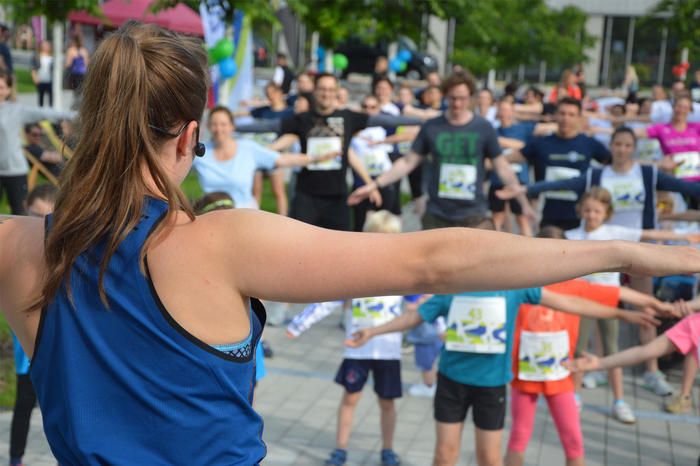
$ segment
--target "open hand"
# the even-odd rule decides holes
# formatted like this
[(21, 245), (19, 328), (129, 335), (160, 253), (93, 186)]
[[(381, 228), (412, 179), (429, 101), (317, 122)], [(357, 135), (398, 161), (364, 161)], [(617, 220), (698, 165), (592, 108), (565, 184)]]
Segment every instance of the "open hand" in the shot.
[(353, 333), (350, 338), (345, 340), (345, 345), (352, 348), (357, 348), (367, 343), (372, 336), (371, 332), (371, 328), (363, 328)]
[(661, 322), (654, 317), (656, 313), (652, 308), (645, 308), (641, 311), (630, 311), (626, 310), (621, 312), (619, 319), (628, 323), (641, 326), (646, 328), (659, 326)]
[(562, 364), (565, 368), (572, 372), (585, 372), (600, 369), (600, 361), (598, 357), (590, 353), (583, 352), (582, 357), (571, 360), (563, 361)]
[(502, 200), (508, 200), (513, 199), (522, 194), (526, 194), (526, 187), (523, 185), (516, 186), (505, 186), (502, 188), (495, 191), (495, 196)]
[(349, 196), (347, 202), (348, 205), (356, 205), (365, 199), (367, 199), (372, 193), (372, 192), (377, 190), (375, 184), (366, 184), (359, 187), (352, 192)]

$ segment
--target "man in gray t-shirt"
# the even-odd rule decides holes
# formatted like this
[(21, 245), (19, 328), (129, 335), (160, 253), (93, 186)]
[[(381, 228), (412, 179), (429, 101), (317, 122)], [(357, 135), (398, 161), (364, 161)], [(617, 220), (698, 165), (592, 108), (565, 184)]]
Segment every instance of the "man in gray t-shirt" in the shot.
[[(469, 101), (475, 90), (475, 81), (468, 73), (460, 72), (448, 76), (443, 83), (443, 91), (449, 105), (444, 115), (424, 123), (409, 152), (404, 156), (395, 161), (391, 169), (374, 180), (372, 184), (365, 185), (355, 190), (349, 197), (349, 203), (354, 204), (367, 197), (374, 190), (393, 183), (409, 173), (421, 163), (426, 162), (424, 181), (428, 196), (427, 211), (423, 218), (424, 229), (458, 226), (469, 216), (476, 213), (483, 214), (487, 207), (481, 187), (485, 178), (484, 159), (490, 158), (496, 173), (505, 185), (519, 185), (517, 177), (501, 152), (496, 132), (488, 122), (474, 114), (470, 109)], [(526, 214), (534, 218), (534, 214), (525, 197), (521, 195), (520, 201)]]

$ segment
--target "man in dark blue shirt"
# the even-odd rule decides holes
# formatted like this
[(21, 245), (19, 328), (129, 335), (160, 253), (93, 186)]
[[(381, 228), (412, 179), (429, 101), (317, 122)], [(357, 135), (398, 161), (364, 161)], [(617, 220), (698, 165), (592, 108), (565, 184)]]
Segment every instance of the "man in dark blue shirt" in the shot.
[[(534, 138), (518, 151), (514, 151), (507, 155), (509, 161), (513, 163), (529, 162), (534, 168), (536, 181), (546, 180), (551, 181), (579, 176), (589, 168), (592, 158), (601, 163), (606, 162), (610, 156), (609, 150), (597, 140), (581, 133), (581, 106), (579, 101), (569, 98), (564, 98), (557, 105), (555, 116), (558, 127), (557, 132), (549, 136)], [(557, 226), (565, 230), (578, 227), (580, 222), (577, 216), (575, 207), (579, 197), (577, 193), (572, 191), (559, 191), (547, 193), (540, 226), (551, 225)]]
[(11, 76), (13, 73), (13, 65), (12, 58), (9, 47), (7, 44), (9, 40), (9, 28), (4, 24), (0, 23), (0, 56), (1, 56), (5, 66), (10, 74)]

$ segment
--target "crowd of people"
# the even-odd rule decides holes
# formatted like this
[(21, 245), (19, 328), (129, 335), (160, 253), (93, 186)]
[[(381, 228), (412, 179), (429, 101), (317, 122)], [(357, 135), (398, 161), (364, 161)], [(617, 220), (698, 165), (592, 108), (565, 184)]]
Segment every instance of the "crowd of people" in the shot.
[[(51, 150), (34, 149), (34, 159), (63, 172), (51, 217), (0, 219), (0, 308), (32, 363), (30, 376), (18, 377), (17, 436), (26, 438), (27, 407), (38, 398), (49, 443), (59, 463), (190, 461), (202, 463), (256, 464), (265, 456), (261, 417), (253, 410), (254, 383), (264, 375), (259, 343), (267, 316), (260, 300), (313, 303), (287, 327), (292, 339), (338, 307), (345, 309), (346, 351), (335, 379), (345, 390), (339, 407), (336, 443), (326, 464), (345, 464), (355, 405), (371, 372), (381, 412), (382, 464), (400, 464), (392, 442), (397, 416), (393, 401), (401, 395), (401, 332), (414, 327), (415, 360), (425, 377), (412, 393), (433, 398), (437, 437), (434, 464), (456, 464), (467, 411), (473, 410), (476, 458), (481, 465), (501, 464), (508, 384), (513, 418), (505, 463), (523, 464), (539, 394), (545, 396), (569, 464), (584, 464), (580, 417), (582, 385), (599, 385), (602, 375), (590, 371), (605, 370), (615, 398), (611, 413), (620, 422), (635, 423), (634, 413), (624, 398), (621, 366), (645, 361), (644, 386), (662, 397), (673, 393), (655, 358), (675, 350), (687, 355), (682, 393), (667, 406), (673, 413), (690, 410), (689, 394), (697, 364), (699, 302), (686, 295), (660, 302), (650, 276), (700, 273), (700, 252), (692, 247), (649, 245), (641, 242), (700, 243), (697, 208), (700, 189), (700, 108), (682, 82), (673, 84), (671, 100), (658, 88), (650, 101), (630, 81), (628, 98), (591, 99), (580, 86), (581, 72), (568, 71), (546, 101), (539, 88), (508, 85), (504, 96), (483, 87), (465, 70), (457, 69), (443, 78), (431, 72), (426, 88), (413, 89), (378, 71), (358, 107), (333, 74), (303, 72), (294, 79), (283, 55), (263, 98), (248, 102), (245, 112), (215, 106), (204, 116), (208, 80), (207, 55), (199, 43), (156, 26), (129, 22), (102, 42), (89, 64), (77, 41), (69, 66), (83, 94), (70, 161)], [(0, 129), (7, 139), (0, 152), (0, 186), (8, 192), (13, 214), (25, 214), (27, 164), (18, 134), (26, 123), (27, 146), (41, 146), (39, 119), (75, 119), (76, 113), (26, 107), (11, 102), (12, 74), (0, 69)], [(406, 177), (424, 232), (401, 235), (402, 178)], [(639, 325), (642, 346), (619, 351), (617, 319)], [(279, 216), (259, 212), (261, 170), (271, 177)], [(178, 186), (192, 169), (206, 195), (193, 209)], [(600, 330), (601, 358), (586, 353), (595, 320)], [(657, 337), (658, 318), (681, 319), (679, 324)], [(274, 139), (261, 144), (245, 133), (274, 133)], [(21, 462), (23, 442), (16, 441), (11, 460)], [(207, 125), (212, 141), (199, 141), (202, 123)], [(294, 167), (288, 190), (281, 168)], [(255, 122), (235, 124), (239, 116), (254, 116)], [(502, 235), (494, 230), (518, 231), (519, 235)]]

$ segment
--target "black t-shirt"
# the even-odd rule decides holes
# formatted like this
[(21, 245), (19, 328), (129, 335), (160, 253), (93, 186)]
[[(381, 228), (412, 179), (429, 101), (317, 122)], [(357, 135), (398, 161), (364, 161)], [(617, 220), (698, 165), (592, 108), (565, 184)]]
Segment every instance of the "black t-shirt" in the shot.
[(366, 114), (354, 112), (347, 110), (337, 110), (330, 114), (325, 116), (313, 111), (299, 114), (283, 119), (281, 123), (280, 134), (295, 133), (300, 139), (302, 152), (306, 153), (311, 156), (319, 155), (337, 150), (342, 150), (342, 156), (305, 167), (297, 176), (297, 190), (309, 195), (322, 197), (347, 196), (346, 173), (348, 165), (347, 152), (351, 140), (354, 134), (366, 127), (368, 118)]
[(486, 210), (486, 203), (482, 187), (485, 177), (484, 161), (486, 157), (493, 159), (502, 153), (498, 141), (498, 135), (490, 123), (475, 114), (471, 121), (464, 125), (451, 125), (443, 115), (425, 122), (413, 143), (412, 150), (426, 158), (424, 165), (423, 179), (429, 195), (427, 210), (438, 217), (452, 221), (460, 221), (475, 213), (483, 214)]
[[(63, 167), (63, 163), (57, 163), (42, 162), (45, 167), (56, 177), (60, 176)], [(40, 146), (36, 145), (28, 145), (23, 147), (34, 157), (39, 161), (45, 149)], [(30, 166), (33, 166), (32, 161), (28, 160)]]

